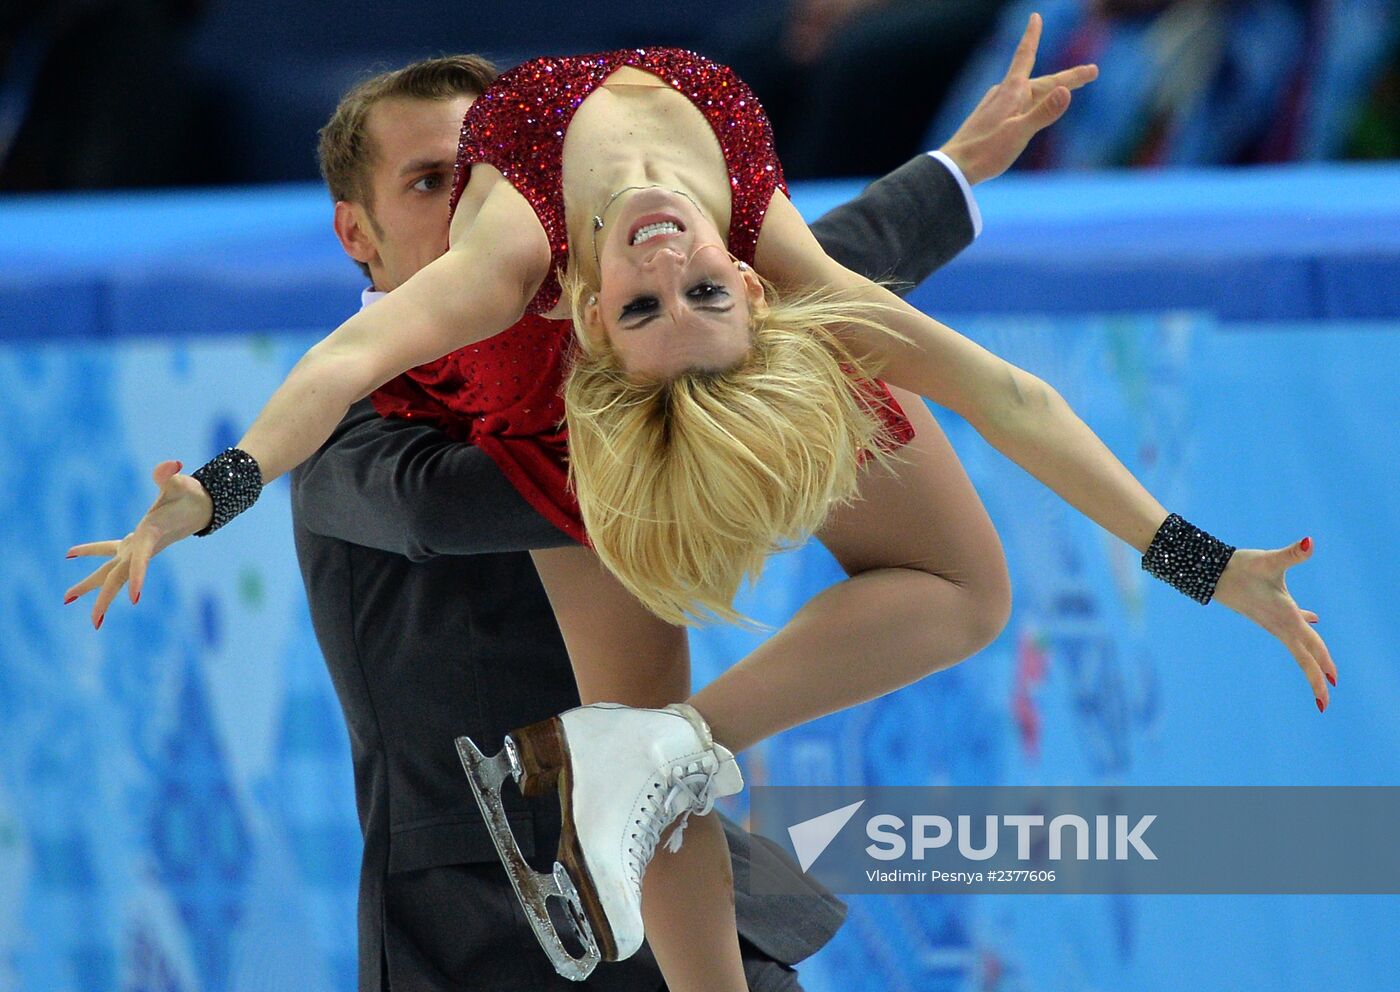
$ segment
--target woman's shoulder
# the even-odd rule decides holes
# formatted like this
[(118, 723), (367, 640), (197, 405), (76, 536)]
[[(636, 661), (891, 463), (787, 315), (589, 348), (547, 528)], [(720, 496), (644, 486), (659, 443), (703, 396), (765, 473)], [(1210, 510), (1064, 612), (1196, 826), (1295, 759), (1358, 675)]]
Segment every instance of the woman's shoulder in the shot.
[(773, 191), (763, 218), (754, 256), (754, 269), (781, 289), (791, 290), (820, 285), (830, 276), (831, 260), (783, 189), (779, 188)]

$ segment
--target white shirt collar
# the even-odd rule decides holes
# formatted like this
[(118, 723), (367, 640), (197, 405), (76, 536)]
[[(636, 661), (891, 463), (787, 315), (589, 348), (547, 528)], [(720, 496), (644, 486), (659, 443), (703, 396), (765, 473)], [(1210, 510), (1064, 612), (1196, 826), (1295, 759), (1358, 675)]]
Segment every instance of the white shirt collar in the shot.
[(361, 299), (361, 310), (387, 295), (387, 293), (378, 291), (371, 286), (362, 290)]

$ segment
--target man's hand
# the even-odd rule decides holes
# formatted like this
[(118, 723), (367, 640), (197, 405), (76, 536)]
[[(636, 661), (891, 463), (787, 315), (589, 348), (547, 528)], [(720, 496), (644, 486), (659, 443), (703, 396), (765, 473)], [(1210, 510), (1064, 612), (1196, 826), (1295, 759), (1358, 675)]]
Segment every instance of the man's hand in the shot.
[(1059, 119), (1070, 106), (1072, 91), (1096, 79), (1099, 73), (1096, 65), (1082, 65), (1050, 75), (1030, 78), (1042, 30), (1042, 18), (1033, 12), (1003, 80), (989, 89), (975, 109), (941, 150), (955, 162), (972, 185), (993, 178), (1007, 170), (1022, 153), (1033, 136)]

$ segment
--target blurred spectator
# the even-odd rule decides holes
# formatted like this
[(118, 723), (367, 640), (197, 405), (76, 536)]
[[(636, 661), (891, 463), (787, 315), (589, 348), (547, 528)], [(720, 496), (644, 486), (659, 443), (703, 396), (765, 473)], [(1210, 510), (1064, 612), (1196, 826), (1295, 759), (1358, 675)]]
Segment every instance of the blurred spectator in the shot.
[(1014, 22), (1039, 8), (1046, 22), (1041, 48), (1044, 72), (1086, 60), (1098, 62), (1103, 70), (1095, 88), (1076, 99), (1063, 132), (1033, 144), (1026, 158), (1028, 168), (1079, 168), (1171, 164), (1224, 164), (1250, 160), (1285, 105), (1287, 85), (1295, 76), (1303, 54), (1305, 21), (1300, 5), (1290, 0), (1023, 0), (1005, 13), (994, 41), (975, 58), (939, 117), (947, 121), (956, 107), (974, 104), (994, 81), (993, 60), (1004, 58)]
[(1282, 160), (1322, 160), (1343, 157), (1400, 157), (1400, 94), (1396, 94), (1400, 64), (1400, 0), (1315, 0), (1312, 6), (1308, 49), (1295, 88), (1294, 104), (1276, 128), (1277, 139), (1271, 158)]
[(1379, 73), (1368, 100), (1361, 107), (1347, 149), (1348, 157), (1368, 159), (1400, 159), (1400, 36), (1392, 44), (1390, 56)]
[(1093, 60), (1104, 70), (1054, 130), (1037, 137), (1017, 167), (1080, 168), (1166, 164), (1221, 164), (1400, 155), (1400, 0), (709, 0), (703, 5), (564, 4), (543, 0), (465, 6), (455, 0), (377, 0), (371, 20), (330, 0), (3, 0), (0, 4), (0, 191), (312, 179), (315, 161), (307, 139), (346, 86), (376, 61), (405, 61), (438, 50), (480, 50), (505, 65), (542, 52), (574, 52), (626, 45), (680, 44), (729, 63), (754, 87), (773, 120), (780, 155), (791, 179), (879, 174), (942, 142), (998, 78), (1032, 8), (1045, 16), (1037, 73)]
[(180, 68), (184, 30), (197, 14), (202, 0), (22, 0), (0, 14), (0, 190), (50, 190), (174, 184), (189, 181), (196, 151), (197, 97)]
[(991, 42), (971, 60), (937, 119), (930, 137), (958, 120), (1000, 76), (999, 68), (1031, 9), (1041, 10), (1045, 20), (1039, 71), (1051, 71), (1081, 62), (1096, 61), (1103, 69), (1099, 82), (1080, 96), (1054, 133), (1040, 135), (1020, 162), (1023, 168), (1094, 168), (1142, 165), (1221, 165), (1336, 156), (1343, 152), (1360, 108), (1380, 75), (1395, 35), (1395, 0), (1023, 0), (1005, 11)]
[(968, 56), (994, 27), (1005, 0), (791, 0), (787, 5), (753, 16), (744, 36), (714, 56), (729, 63), (754, 89), (773, 122), (778, 151), (789, 178), (879, 175), (926, 148), (938, 147), (953, 131), (946, 131), (932, 144), (923, 143), (923, 134)]

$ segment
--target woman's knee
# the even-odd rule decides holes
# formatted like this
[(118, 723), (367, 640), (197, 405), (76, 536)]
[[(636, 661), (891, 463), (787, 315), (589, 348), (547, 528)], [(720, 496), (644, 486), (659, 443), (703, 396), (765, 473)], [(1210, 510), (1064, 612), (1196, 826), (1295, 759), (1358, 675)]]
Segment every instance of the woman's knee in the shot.
[(980, 642), (978, 650), (988, 646), (998, 639), (1009, 623), (1012, 605), (1011, 585), (1008, 577), (1003, 581), (994, 581), (976, 590), (973, 595), (974, 604), (971, 621), (974, 632), (974, 638)]
[(1009, 622), (1012, 605), (1012, 587), (1009, 569), (1004, 549), (999, 536), (988, 522), (984, 535), (963, 559), (964, 567), (959, 583), (967, 596), (969, 607), (968, 621), (979, 643), (978, 650), (990, 644), (998, 638)]
[(987, 646), (998, 638), (1009, 622), (1012, 604), (1012, 591), (1010, 575), (1003, 547), (994, 530), (988, 528), (983, 539), (972, 547), (965, 546), (955, 560), (922, 561), (912, 565), (952, 586), (959, 599), (958, 615), (964, 636), (975, 643), (974, 652)]
[[(953, 622), (950, 626), (928, 632), (931, 639), (937, 643), (941, 652), (946, 654), (951, 646), (958, 654), (957, 662), (972, 657), (996, 641), (1009, 623), (1012, 599), (1009, 576), (1005, 569), (979, 569), (975, 577), (965, 576), (956, 581), (943, 576), (937, 576), (944, 584), (942, 591), (947, 594), (950, 586), (955, 600), (951, 610)], [(949, 606), (945, 600), (943, 607), (946, 612)]]

